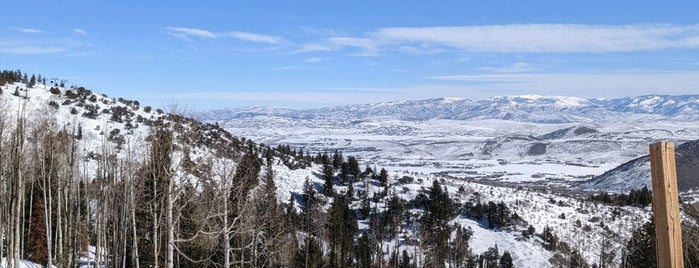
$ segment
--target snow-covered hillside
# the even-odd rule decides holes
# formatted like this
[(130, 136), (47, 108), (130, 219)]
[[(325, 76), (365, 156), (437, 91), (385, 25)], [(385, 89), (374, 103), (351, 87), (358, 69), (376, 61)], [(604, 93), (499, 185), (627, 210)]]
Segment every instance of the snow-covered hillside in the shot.
[[(523, 188), (500, 187), (461, 180), (454, 177), (395, 171), (390, 174), (388, 194), (384, 199), (371, 202), (371, 206), (384, 211), (392, 193), (406, 201), (414, 200), (432, 185), (433, 180), (438, 180), (445, 186), (451, 198), (461, 206), (473, 201), (504, 203), (539, 233), (547, 227), (551, 228), (561, 241), (566, 241), (573, 250), (577, 250), (588, 263), (596, 263), (602, 251), (616, 253), (615, 264), (620, 263), (625, 244), (634, 229), (650, 218), (650, 208), (621, 207), (591, 203), (587, 200), (564, 196), (554, 193)], [(552, 267), (550, 260), (555, 253), (546, 249), (545, 244), (539, 236), (528, 238), (523, 236), (522, 231), (527, 229), (527, 225), (504, 229), (489, 229), (486, 221), (475, 220), (462, 215), (450, 220), (451, 224), (458, 224), (473, 231), (473, 235), (469, 241), (473, 252), (479, 254), (497, 245), (500, 253), (507, 251), (511, 253), (516, 267)], [(293, 171), (284, 166), (275, 166), (276, 182), (280, 187), (278, 193), (282, 200), (289, 197), (289, 193), (298, 194), (303, 192), (303, 182), (307, 177), (321, 192), (323, 183), (320, 167)], [(400, 236), (393, 240), (384, 241), (382, 248), (386, 248), (384, 258), (388, 259), (396, 246), (398, 252), (405, 250), (413, 254), (419, 246), (415, 241), (418, 236), (418, 226), (407, 224), (401, 226)], [(360, 181), (355, 183), (354, 189), (367, 192), (369, 196), (382, 192), (384, 188)], [(419, 218), (424, 212), (420, 210), (411, 210), (413, 220)], [(405, 176), (413, 178), (412, 182), (405, 183), (398, 180)], [(361, 200), (356, 200), (351, 206), (357, 209), (361, 208)], [(360, 221), (360, 226), (368, 231), (368, 221)], [(338, 187), (338, 192), (346, 191), (348, 187)], [(418, 253), (417, 258), (425, 258)]]
[[(596, 177), (577, 186), (582, 189), (627, 192), (633, 189), (639, 189), (644, 186), (651, 189), (650, 164), (649, 157), (646, 155), (623, 164)], [(678, 188), (680, 192), (685, 192), (699, 189), (699, 140), (678, 145), (675, 149), (675, 155)]]
[(538, 123), (563, 123), (603, 121), (610, 122), (632, 115), (653, 115), (663, 117), (677, 117), (687, 120), (699, 117), (699, 95), (682, 95), (678, 96), (662, 95), (651, 95), (613, 99), (584, 99), (573, 97), (524, 95), (520, 96), (500, 96), (478, 101), (456, 98), (444, 98), (409, 101), (400, 101), (299, 110), (269, 107), (250, 107), (198, 112), (197, 117), (205, 121), (224, 121), (264, 116), (306, 119), (320, 118), (329, 119), (343, 118), (357, 120), (378, 117), (383, 117), (408, 121), (421, 121), (439, 119), (466, 120), (487, 119), (498, 119)]
[[(266, 186), (275, 185), (276, 200), (287, 210), (272, 220), (294, 222), (293, 215), (309, 213), (304, 198), (307, 184), (317, 192), (321, 213), (311, 220), (322, 230), (306, 230), (310, 224), (292, 223), (287, 227), (299, 237), (317, 237), (325, 254), (330, 254), (330, 240), (322, 236), (331, 219), (331, 209), (341, 198), (346, 198), (351, 220), (356, 220), (357, 230), (351, 240), (358, 244), (361, 236), (372, 236), (375, 246), (374, 258), (389, 262), (393, 254), (405, 251), (413, 263), (422, 264), (427, 257), (420, 225), (428, 210), (430, 190), (435, 180), (450, 196), (449, 240), (456, 240), (456, 225), (469, 232), (468, 246), (476, 259), (497, 248), (500, 253), (509, 252), (516, 267), (551, 267), (561, 255), (579, 257), (590, 264), (599, 263), (603, 256), (614, 264), (620, 264), (632, 232), (650, 217), (649, 208), (623, 207), (592, 202), (583, 194), (552, 190), (576, 185), (645, 153), (648, 142), (660, 139), (683, 141), (695, 139), (699, 128), (679, 119), (661, 123), (644, 121), (665, 115), (625, 114), (629, 124), (590, 121), (572, 113), (563, 118), (553, 114), (534, 116), (538, 111), (588, 109), (600, 100), (530, 96), (492, 98), (498, 108), (483, 114), (510, 113), (511, 119), (485, 116), (466, 120), (458, 118), (424, 117), (427, 113), (470, 113), (466, 108), (444, 108), (456, 104), (469, 107), (483, 103), (460, 99), (445, 99), (345, 107), (346, 111), (335, 114), (335, 108), (320, 109), (325, 116), (315, 116), (288, 109), (256, 108), (234, 120), (206, 123), (140, 106), (138, 102), (112, 98), (81, 88), (65, 88), (38, 84), (31, 88), (21, 82), (1, 86), (1, 117), (11, 124), (18, 118), (30, 119), (31, 130), (45, 122), (55, 131), (64, 131), (78, 142), (76, 153), (80, 158), (74, 176), (91, 185), (87, 196), (72, 200), (90, 199), (88, 209), (92, 218), (84, 223), (97, 237), (97, 245), (86, 246), (85, 257), (74, 256), (78, 262), (105, 262), (112, 258), (130, 261), (121, 251), (132, 234), (150, 238), (153, 229), (135, 223), (138, 206), (150, 206), (155, 202), (143, 202), (136, 207), (121, 199), (130, 193), (147, 191), (151, 186), (136, 179), (148, 168), (140, 166), (151, 160), (152, 127), (161, 124), (173, 130), (172, 176), (178, 179), (173, 187), (189, 199), (182, 201), (179, 213), (192, 213), (181, 223), (192, 228), (217, 228), (221, 226), (221, 203), (240, 198), (228, 192), (251, 179), (248, 199), (264, 192)], [(313, 157), (318, 153), (331, 152), (340, 149), (347, 156), (358, 156), (361, 167), (374, 170), (348, 175), (343, 167), (349, 160), (332, 169), (330, 180), (324, 167)], [(229, 227), (243, 237), (263, 219), (261, 211), (271, 211), (273, 205), (255, 200), (238, 207), (247, 215)], [(221, 255), (223, 237), (213, 229), (196, 233), (202, 241), (195, 249)], [(397, 218), (396, 235), (383, 234), (388, 217), (396, 203), (405, 208)], [(502, 225), (494, 225), (484, 213), (488, 206), (496, 207), (512, 221)], [(98, 220), (114, 223), (124, 237), (113, 236)], [(258, 144), (291, 144), (293, 153)], [(378, 172), (382, 168), (388, 170), (387, 182), (380, 182)], [(564, 245), (552, 249), (549, 233)], [(324, 192), (329, 180), (337, 194)], [(527, 115), (535, 122), (512, 120)], [(112, 164), (121, 168), (105, 176)], [(629, 185), (604, 184), (608, 188), (621, 188)], [(117, 247), (109, 239), (125, 239)], [(264, 181), (271, 171), (274, 184)], [(134, 216), (115, 212), (131, 210)], [(595, 110), (601, 115), (617, 112)], [(64, 181), (68, 185), (78, 185), (77, 181)], [(190, 246), (182, 239), (177, 246)], [(186, 228), (176, 235), (186, 235)], [(417, 103), (422, 108), (409, 108)], [(231, 133), (251, 138), (238, 138)], [(599, 189), (592, 186), (581, 189)]]
[[(626, 162), (647, 154), (648, 144), (664, 139), (679, 143), (699, 139), (699, 126), (691, 123), (699, 114), (696, 109), (699, 99), (696, 95), (682, 96), (645, 96), (616, 99), (583, 99), (571, 97), (549, 97), (528, 95), (497, 97), (480, 101), (449, 98), (356, 105), (305, 110), (266, 108), (245, 108), (195, 113), (196, 117), (210, 123), (216, 123), (232, 132), (268, 144), (288, 144), (313, 152), (339, 150), (393, 170), (408, 170), (429, 173), (447, 174), (469, 178), (566, 186), (589, 179)], [(623, 184), (611, 184), (619, 187), (608, 191), (629, 191)]]

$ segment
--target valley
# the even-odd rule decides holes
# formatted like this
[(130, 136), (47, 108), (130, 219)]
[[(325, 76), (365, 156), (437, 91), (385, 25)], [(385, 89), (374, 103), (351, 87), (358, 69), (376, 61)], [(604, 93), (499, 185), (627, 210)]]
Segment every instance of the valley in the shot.
[[(444, 119), (455, 116), (444, 111), (467, 110), (472, 101), (448, 99), (440, 99), (410, 102), (398, 102), (294, 111), (286, 109), (252, 108), (206, 113), (195, 113), (196, 117), (210, 123), (216, 123), (234, 133), (270, 145), (287, 144), (313, 154), (338, 150), (357, 157), (365, 162), (391, 170), (432, 174), (443, 174), (466, 179), (485, 180), (543, 186), (573, 187), (620, 165), (648, 153), (648, 144), (661, 140), (672, 141), (679, 144), (699, 138), (699, 126), (692, 124), (691, 117), (650, 113), (616, 112), (624, 107), (582, 107), (578, 104), (585, 101), (571, 102), (572, 98), (530, 97), (511, 97), (516, 103), (501, 104), (501, 97), (480, 102), (476, 117), (462, 112), (463, 119)], [(504, 119), (502, 109), (515, 111), (541, 109), (548, 103), (572, 103), (572, 107), (560, 106), (533, 112), (514, 120)], [(639, 189), (648, 182), (640, 182), (631, 186), (604, 189), (613, 192), (627, 192), (632, 189)], [(547, 115), (554, 122), (541, 123), (542, 114)], [(634, 107), (645, 101), (637, 100), (625, 103)], [(643, 111), (660, 110), (647, 106)], [(587, 117), (579, 116), (589, 110)], [(411, 115), (411, 111), (425, 112)], [(216, 113), (219, 117), (209, 116)]]

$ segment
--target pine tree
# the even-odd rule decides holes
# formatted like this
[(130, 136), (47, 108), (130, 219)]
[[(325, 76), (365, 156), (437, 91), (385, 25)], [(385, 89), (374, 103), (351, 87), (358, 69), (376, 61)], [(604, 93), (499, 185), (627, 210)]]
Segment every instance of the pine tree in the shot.
[(398, 267), (401, 268), (410, 268), (411, 266), (411, 259), (407, 251), (405, 250), (403, 250), (401, 255), (401, 259)]
[(456, 263), (456, 267), (470, 267), (475, 264), (475, 257), (474, 257), (468, 241), (473, 234), (473, 232), (470, 228), (466, 229), (460, 226), (457, 226), (456, 234), (454, 239), (452, 253), (454, 262)]
[(642, 225), (635, 230), (634, 231), (631, 238), (628, 242), (626, 248), (627, 253), (625, 263), (630, 267), (645, 267), (652, 268), (657, 267), (656, 256), (655, 231), (652, 220)]
[(495, 247), (489, 247), (487, 251), (482, 254), (481, 257), (483, 259), (484, 263), (483, 267), (486, 268), (496, 268), (498, 267), (498, 263), (500, 259), (499, 251), (497, 245), (493, 246)]
[(323, 172), (324, 186), (323, 191), (326, 196), (331, 196), (334, 192), (333, 188), (334, 182), (334, 172), (332, 166), (328, 163), (324, 163), (323, 166)]
[(347, 201), (343, 196), (335, 195), (333, 199), (334, 201), (329, 211), (329, 218), (326, 227), (328, 231), (328, 237), (330, 241), (330, 264), (343, 267), (351, 263), (351, 255), (354, 237), (358, 230), (357, 221), (354, 212), (350, 209)]
[(35, 86), (36, 82), (36, 76), (34, 75), (32, 75), (30, 81), (29, 79), (28, 87), (30, 87), (30, 88)]
[(344, 161), (344, 159), (341, 152), (337, 150), (336, 150), (333, 155), (333, 160), (332, 162), (333, 168), (338, 169)]
[(372, 267), (372, 254), (371, 243), (366, 233), (365, 233), (357, 240), (357, 244), (354, 248), (354, 253), (358, 267), (367, 268)]
[(138, 242), (139, 263), (146, 266), (164, 263), (165, 257), (166, 239), (166, 226), (164, 226), (163, 220), (166, 208), (167, 190), (171, 176), (172, 155), (173, 145), (172, 132), (161, 128), (155, 128), (152, 132), (150, 138), (150, 153), (149, 158), (140, 171), (140, 180), (141, 186), (136, 188), (140, 191), (135, 202), (146, 205), (138, 206), (136, 213), (137, 232), (139, 237), (148, 238)]
[(501, 257), (499, 262), (499, 268), (514, 268), (513, 260), (509, 252), (506, 250)]
[(421, 219), (421, 233), (424, 250), (426, 255), (425, 262), (425, 266), (434, 267), (443, 267), (449, 250), (448, 245), (445, 241), (448, 241), (451, 233), (451, 229), (449, 225), (450, 215), (451, 201), (448, 195), (442, 188), (438, 181), (434, 179), (432, 188), (430, 189), (429, 202), (427, 209)]
[(315, 267), (325, 267), (326, 263), (324, 259), (324, 255), (319, 242), (309, 236), (306, 237), (305, 243), (302, 247), (298, 249), (294, 257), (293, 263), (292, 267), (300, 268)]
[(382, 186), (385, 187), (388, 185), (388, 173), (383, 167), (380, 171), (379, 176), (379, 180)]

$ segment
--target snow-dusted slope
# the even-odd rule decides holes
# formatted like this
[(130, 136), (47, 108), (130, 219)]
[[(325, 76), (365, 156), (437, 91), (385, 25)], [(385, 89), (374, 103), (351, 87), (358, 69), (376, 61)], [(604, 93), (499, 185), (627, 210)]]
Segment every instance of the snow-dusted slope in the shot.
[(478, 101), (454, 98), (444, 98), (410, 101), (401, 101), (300, 110), (268, 107), (251, 107), (200, 112), (196, 116), (202, 120), (225, 122), (229, 120), (265, 116), (305, 119), (321, 118), (328, 119), (336, 119), (340, 118), (360, 120), (375, 117), (383, 117), (411, 121), (420, 121), (436, 119), (470, 120), (479, 119), (498, 119), (542, 123), (559, 123), (605, 121), (612, 121), (624, 118), (629, 115), (654, 115), (664, 117), (678, 117), (684, 120), (694, 119), (699, 116), (699, 95), (670, 96), (666, 95), (651, 95), (613, 99), (585, 99), (570, 97), (524, 95), (522, 96), (502, 96)]
[[(425, 113), (467, 113), (467, 110), (441, 108), (451, 104), (474, 105), (478, 102), (459, 99), (424, 100), (422, 108), (408, 117), (398, 117), (391, 113), (410, 112), (410, 103), (375, 104), (370, 110), (355, 105), (356, 112), (366, 114), (366, 118), (359, 120), (306, 116), (293, 110), (259, 109), (225, 124), (237, 133), (252, 134), (253, 140), (271, 144), (288, 142), (316, 151), (343, 149), (347, 155), (359, 155), (363, 164), (385, 166), (391, 173), (388, 190), (408, 202), (431, 186), (432, 179), (440, 179), (454, 201), (464, 204), (476, 198), (483, 202), (503, 202), (540, 233), (547, 225), (564, 241), (575, 241), (570, 247), (579, 251), (588, 262), (595, 262), (601, 249), (597, 247), (599, 240), (610, 239), (613, 250), (620, 251), (633, 228), (648, 218), (648, 210), (597, 205), (573, 198), (522, 188), (501, 187), (477, 183), (462, 177), (526, 183), (535, 182), (579, 181), (592, 174), (598, 174), (611, 167), (620, 154), (628, 159), (637, 153), (637, 145), (651, 139), (668, 136), (678, 139), (685, 139), (699, 132), (696, 128), (670, 123), (659, 126), (606, 125), (598, 123), (536, 123), (497, 119), (442, 119), (416, 120)], [(177, 142), (192, 141), (191, 158), (196, 159), (219, 155), (212, 148), (228, 147), (235, 153), (241, 141), (213, 125), (182, 118), (174, 118), (157, 111), (146, 111), (135, 102), (112, 98), (86, 91), (73, 96), (79, 90), (62, 88), (52, 91), (49, 86), (38, 85), (31, 89), (20, 83), (2, 86), (0, 102), (4, 116), (24, 115), (35, 123), (45, 118), (53, 119), (56, 129), (82, 129), (81, 151), (86, 155), (96, 155), (107, 151), (119, 157), (126, 157), (128, 146), (142, 148), (149, 131), (149, 124), (161, 120), (178, 131)], [(522, 226), (501, 230), (486, 228), (482, 222), (459, 215), (450, 221), (472, 229), (474, 235), (469, 242), (476, 255), (497, 244), (501, 253), (506, 250), (510, 252), (517, 267), (549, 267), (553, 252), (547, 251), (540, 237), (522, 238)], [(318, 188), (323, 184), (320, 166), (292, 169), (283, 164), (280, 158), (275, 158), (273, 167), (278, 199), (285, 203), (300, 196), (306, 178)], [(564, 110), (591, 104), (589, 100), (525, 96), (513, 98), (499, 98), (500, 106), (509, 108), (532, 104), (543, 110), (552, 105)], [(401, 230), (402, 234), (393, 240), (381, 242), (387, 248), (395, 247), (419, 254), (419, 245), (409, 238), (419, 236), (416, 225), (405, 223)], [(368, 196), (384, 191), (383, 187), (356, 182), (353, 189), (365, 191)], [(370, 206), (381, 210), (385, 208), (387, 199), (371, 200)], [(87, 170), (96, 170), (94, 158), (83, 161)], [(401, 176), (414, 176), (416, 181), (404, 184), (397, 181)], [(360, 220), (360, 231), (367, 231), (367, 220)], [(360, 207), (360, 199), (353, 199), (351, 206), (356, 209)], [(348, 186), (336, 185), (338, 192), (346, 191)], [(415, 217), (419, 217), (424, 211), (414, 209)], [(445, 176), (440, 173), (454, 173), (462, 176)], [(613, 148), (621, 148), (621, 152), (609, 153)], [(509, 113), (515, 117), (525, 115), (523, 113)], [(391, 258), (388, 252), (383, 258)], [(16, 88), (18, 95), (11, 94)], [(581, 154), (591, 159), (582, 159)]]
[[(627, 192), (633, 189), (639, 189), (645, 186), (651, 189), (650, 166), (649, 156), (645, 155), (621, 165), (577, 186), (582, 189), (595, 190), (602, 190), (616, 192)], [(694, 140), (675, 147), (678, 187), (681, 192), (685, 192), (695, 189), (699, 189), (699, 140)]]
[[(314, 152), (338, 150), (393, 170), (408, 170), (429, 173), (443, 173), (472, 178), (516, 182), (530, 182), (547, 185), (587, 180), (621, 164), (646, 154), (648, 144), (665, 139), (678, 143), (699, 139), (699, 125), (693, 123), (698, 116), (699, 95), (675, 96), (645, 96), (614, 99), (588, 99), (527, 95), (496, 97), (480, 101), (446, 98), (412, 101), (403, 101), (302, 110), (269, 108), (248, 108), (196, 113), (197, 117), (210, 123), (217, 123), (230, 131), (266, 144), (288, 144)], [(626, 182), (614, 184), (622, 192), (632, 186)]]

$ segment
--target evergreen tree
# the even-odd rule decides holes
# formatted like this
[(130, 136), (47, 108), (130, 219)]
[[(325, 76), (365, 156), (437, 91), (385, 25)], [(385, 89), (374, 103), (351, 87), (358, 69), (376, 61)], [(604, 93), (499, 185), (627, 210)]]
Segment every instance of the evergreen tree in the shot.
[(558, 238), (552, 232), (551, 228), (548, 225), (543, 229), (542, 234), (542, 240), (544, 241), (545, 245), (546, 248), (551, 251), (556, 251), (558, 247)]
[(500, 261), (500, 257), (499, 252), (497, 245), (493, 247), (488, 248), (488, 250), (481, 255), (481, 259), (483, 260), (483, 266), (481, 267), (488, 268), (497, 268), (498, 266), (498, 262)]
[(499, 268), (514, 268), (513, 260), (509, 252), (508, 251), (504, 251), (503, 255), (501, 256), (500, 261)]
[[(139, 206), (136, 211), (136, 226), (139, 237), (148, 238), (138, 242), (139, 252), (139, 261), (142, 266), (155, 265), (155, 262), (164, 263), (165, 258), (166, 238), (166, 227), (163, 222), (165, 211), (167, 195), (167, 189), (172, 172), (171, 167), (172, 160), (171, 156), (173, 148), (172, 132), (161, 128), (154, 129), (149, 137), (150, 143), (150, 154), (148, 160), (144, 165), (140, 171), (140, 182), (142, 186), (136, 188), (141, 192), (136, 195), (137, 203), (148, 205)], [(157, 257), (154, 249), (159, 248)]]
[(36, 83), (36, 76), (34, 75), (32, 75), (30, 81), (29, 79), (28, 87), (34, 87)]
[(337, 150), (336, 150), (333, 155), (333, 160), (332, 162), (333, 168), (338, 169), (344, 161), (344, 159), (341, 152)]
[(347, 159), (348, 169), (348, 173), (356, 178), (357, 177), (361, 174), (361, 169), (360, 169), (358, 160), (353, 156), (349, 156)]
[(429, 202), (427, 209), (421, 219), (421, 233), (423, 244), (423, 248), (426, 255), (425, 262), (425, 266), (432, 267), (444, 267), (447, 255), (449, 250), (448, 245), (445, 241), (449, 241), (451, 230), (449, 225), (450, 215), (451, 201), (448, 195), (442, 188), (438, 181), (434, 179), (432, 188), (430, 189)]
[(334, 184), (334, 172), (332, 166), (328, 163), (324, 163), (323, 166), (323, 172), (324, 186), (323, 191), (326, 196), (331, 196), (334, 192), (333, 188)]
[(307, 236), (304, 244), (297, 251), (294, 257), (292, 267), (300, 268), (315, 267), (325, 267), (326, 263), (324, 259), (324, 255), (319, 242), (309, 236)]
[(452, 253), (453, 251), (453, 259), (457, 267), (470, 267), (475, 265), (475, 257), (474, 257), (468, 241), (473, 234), (473, 232), (470, 228), (466, 229), (460, 226), (457, 226), (456, 234), (454, 239)]
[(380, 171), (379, 176), (379, 180), (382, 186), (385, 187), (388, 185), (388, 173), (383, 167)]
[(656, 252), (655, 231), (652, 220), (642, 225), (635, 230), (634, 231), (626, 247), (626, 259), (625, 261), (628, 267), (645, 267), (652, 268), (657, 267), (656, 256)]
[(330, 264), (335, 266), (342, 267), (348, 266), (351, 263), (352, 257), (351, 255), (354, 237), (358, 230), (357, 221), (354, 212), (349, 207), (347, 200), (343, 197), (339, 195), (334, 195), (334, 201), (329, 211), (329, 218), (327, 223), (328, 237), (330, 241)]
[(356, 245), (354, 249), (354, 253), (356, 260), (357, 267), (368, 268), (372, 267), (372, 254), (371, 243), (366, 233), (364, 233), (358, 240)]
[(411, 259), (407, 251), (405, 250), (403, 250), (401, 255), (401, 259), (399, 263), (399, 268), (410, 268), (411, 266)]

